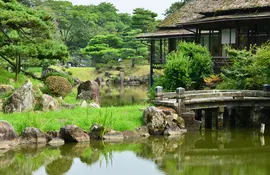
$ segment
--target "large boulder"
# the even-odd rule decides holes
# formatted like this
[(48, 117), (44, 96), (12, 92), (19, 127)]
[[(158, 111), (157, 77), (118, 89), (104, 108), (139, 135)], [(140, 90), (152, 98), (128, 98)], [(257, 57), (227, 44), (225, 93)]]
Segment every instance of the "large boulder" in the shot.
[(13, 126), (7, 122), (5, 121), (0, 121), (0, 141), (8, 141), (16, 139), (18, 137), (15, 131)]
[(43, 111), (47, 111), (52, 110), (52, 111), (59, 110), (60, 108), (60, 106), (58, 100), (49, 95), (45, 94), (44, 93), (41, 97), (40, 102), (42, 112)]
[(164, 134), (165, 128), (167, 123), (166, 119), (165, 121), (166, 116), (163, 112), (163, 111), (155, 107), (150, 107), (146, 108), (143, 114), (143, 119), (145, 126), (146, 124), (149, 130), (149, 133), (152, 135), (160, 135)]
[(27, 127), (27, 129), (26, 127), (22, 133), (21, 138), (21, 143), (24, 144), (46, 144), (47, 142), (46, 135), (39, 130), (41, 129), (31, 127)]
[(36, 102), (33, 94), (32, 83), (28, 80), (23, 86), (15, 91), (8, 99), (4, 108), (5, 111), (3, 112), (8, 113), (21, 112), (28, 111), (32, 110), (35, 106)]
[(0, 84), (0, 95), (5, 95), (14, 91), (14, 87), (12, 85)]
[(99, 85), (96, 81), (92, 81), (90, 80), (80, 84), (78, 88), (78, 92), (77, 99), (86, 100), (92, 100), (99, 104), (101, 103), (101, 96), (100, 87)]
[(61, 128), (60, 131), (60, 137), (66, 142), (89, 142), (90, 140), (90, 139), (89, 135), (82, 130), (82, 129), (77, 126), (73, 125), (68, 125), (66, 126)]

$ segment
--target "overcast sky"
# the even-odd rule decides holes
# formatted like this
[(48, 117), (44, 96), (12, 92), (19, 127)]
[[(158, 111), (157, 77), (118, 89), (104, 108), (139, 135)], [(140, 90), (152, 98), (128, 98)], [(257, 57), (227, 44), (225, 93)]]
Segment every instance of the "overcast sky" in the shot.
[(132, 13), (133, 9), (138, 8), (143, 8), (148, 9), (159, 14), (159, 18), (162, 19), (165, 17), (162, 15), (167, 8), (174, 2), (178, 1), (180, 0), (68, 0), (71, 1), (75, 5), (81, 5), (98, 4), (102, 2), (109, 2), (115, 5), (118, 10), (119, 8), (119, 12), (124, 13)]

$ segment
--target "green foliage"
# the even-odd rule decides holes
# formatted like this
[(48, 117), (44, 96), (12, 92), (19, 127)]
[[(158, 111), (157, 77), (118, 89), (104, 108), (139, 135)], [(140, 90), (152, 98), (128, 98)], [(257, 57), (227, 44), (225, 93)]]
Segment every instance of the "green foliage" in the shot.
[[(35, 66), (39, 61), (39, 64), (45, 65), (50, 64), (50, 60), (60, 60), (64, 61), (68, 59), (69, 53), (68, 55), (67, 47), (60, 42), (55, 35), (55, 26), (53, 17), (47, 13), (41, 10), (38, 11), (27, 7), (21, 4), (14, 0), (6, 1), (0, 1), (1, 4), (0, 9), (1, 9), (0, 18), (0, 57), (7, 62), (16, 70), (17, 75), (20, 71), (21, 67), (35, 62)], [(16, 59), (16, 64), (14, 63)]]
[(163, 86), (164, 89), (170, 91), (175, 91), (179, 87), (190, 89), (199, 89), (203, 86), (204, 78), (210, 76), (213, 72), (212, 64), (212, 60), (208, 50), (200, 45), (196, 45), (195, 43), (191, 43), (181, 42), (179, 45), (178, 51), (170, 53), (167, 58), (167, 62), (164, 69), (164, 75), (156, 80), (155, 86)]
[(148, 10), (141, 8), (137, 8), (133, 10), (132, 23), (132, 28), (137, 29), (143, 30), (141, 31), (144, 33), (149, 32), (155, 30), (157, 25), (157, 21), (155, 19), (157, 16), (157, 14), (149, 10)]
[(168, 60), (165, 66), (164, 70), (164, 74), (165, 78), (161, 79), (163, 84), (165, 85), (164, 88), (171, 91), (175, 91), (176, 88), (179, 87), (189, 88), (191, 86), (192, 80), (190, 76), (190, 75), (192, 72), (191, 65), (191, 61), (188, 56), (186, 58), (182, 52), (173, 52), (175, 53), (171, 53), (168, 57)]
[(107, 64), (107, 66), (105, 66), (109, 69), (113, 69), (112, 68), (117, 65), (117, 61), (113, 60), (110, 60)]
[(237, 50), (228, 48), (228, 54), (233, 64), (224, 68), (221, 75), (223, 82), (219, 84), (217, 88), (222, 89), (262, 89), (263, 84), (270, 84), (270, 63), (270, 44), (269, 42), (259, 47), (253, 47), (250, 51), (244, 50)]
[(213, 67), (212, 58), (207, 48), (200, 45), (196, 45), (195, 43), (181, 42), (179, 45), (178, 49), (179, 51), (177, 52), (183, 53), (183, 57), (189, 58), (190, 66), (189, 68), (190, 70), (189, 78), (190, 77), (192, 81), (192, 87), (196, 89), (200, 89), (203, 84), (204, 83), (203, 78), (210, 76), (213, 72)]
[(64, 97), (68, 95), (72, 90), (72, 86), (71, 85), (68, 81), (68, 80), (62, 77), (56, 76), (51, 76), (47, 78), (46, 77), (45, 83), (46, 87), (47, 87), (50, 94), (60, 97), (60, 96)]
[(120, 56), (120, 49), (118, 49), (122, 46), (123, 42), (122, 38), (119, 37), (119, 36), (112, 34), (108, 34), (106, 35), (98, 35), (89, 41), (88, 45), (84, 50), (83, 48), (82, 52), (89, 55), (94, 59), (96, 63), (106, 63), (110, 61), (111, 60), (117, 60)]

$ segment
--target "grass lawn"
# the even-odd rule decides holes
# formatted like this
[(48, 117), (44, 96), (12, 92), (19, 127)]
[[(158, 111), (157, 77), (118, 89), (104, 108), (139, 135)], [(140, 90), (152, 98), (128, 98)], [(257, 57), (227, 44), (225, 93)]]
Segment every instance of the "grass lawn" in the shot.
[[(117, 76), (119, 75), (119, 71), (114, 68), (112, 69), (107, 69), (105, 68), (101, 69), (101, 73), (100, 73), (93, 67), (73, 67), (69, 68), (65, 68), (65, 71), (72, 73), (72, 77), (76, 77), (83, 81), (91, 80), (95, 80), (98, 77), (104, 77), (104, 73), (107, 72), (108, 72), (113, 75)], [(122, 62), (118, 65), (124, 68), (125, 76), (144, 76), (148, 75), (150, 70), (150, 66), (148, 65), (135, 65), (135, 67), (133, 68), (131, 68), (130, 60), (126, 60)], [(62, 68), (57, 66), (53, 66), (51, 67), (57, 70), (62, 70)]]
[(41, 112), (30, 112), (22, 113), (6, 114), (0, 113), (0, 119), (5, 120), (12, 124), (19, 135), (25, 127), (35, 127), (40, 129), (44, 132), (51, 131), (57, 131), (62, 127), (68, 124), (72, 124), (76, 125), (80, 127), (86, 131), (88, 131), (92, 124), (96, 123), (104, 125), (106, 127), (111, 128), (118, 131), (130, 130), (134, 130), (138, 127), (142, 126), (142, 117), (143, 111), (139, 109), (146, 107), (137, 105), (135, 106), (111, 107), (98, 109), (82, 108), (77, 108), (73, 110), (69, 110), (67, 109), (59, 111)]
[[(0, 68), (0, 84), (5, 84), (12, 85), (16, 88), (18, 88), (22, 86), (26, 81), (29, 78), (25, 76), (25, 75), (21, 73), (22, 74), (19, 74), (18, 78), (18, 82), (16, 82), (14, 81), (15, 75), (15, 73), (11, 73), (6, 70), (2, 68)], [(29, 77), (30, 81), (34, 84), (32, 85), (37, 85), (41, 83), (41, 81), (30, 78)]]

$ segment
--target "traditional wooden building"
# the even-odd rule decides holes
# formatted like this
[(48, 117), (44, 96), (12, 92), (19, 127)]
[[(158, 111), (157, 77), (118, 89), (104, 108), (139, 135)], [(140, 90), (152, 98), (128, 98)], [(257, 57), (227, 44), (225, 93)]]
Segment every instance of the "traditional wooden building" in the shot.
[(176, 12), (165, 19), (161, 24), (158, 31), (154, 33), (150, 33), (139, 35), (138, 38), (151, 41), (151, 56), (150, 60), (151, 66), (151, 79), (152, 81), (153, 70), (157, 64), (162, 64), (166, 62), (166, 54), (177, 49), (177, 42), (180, 40), (193, 41), (207, 47), (212, 55), (215, 68), (215, 72), (219, 72), (221, 67), (228, 59), (225, 47), (229, 45), (236, 49), (249, 49), (251, 45), (260, 45), (270, 39), (270, 0), (191, 0), (183, 7)]

